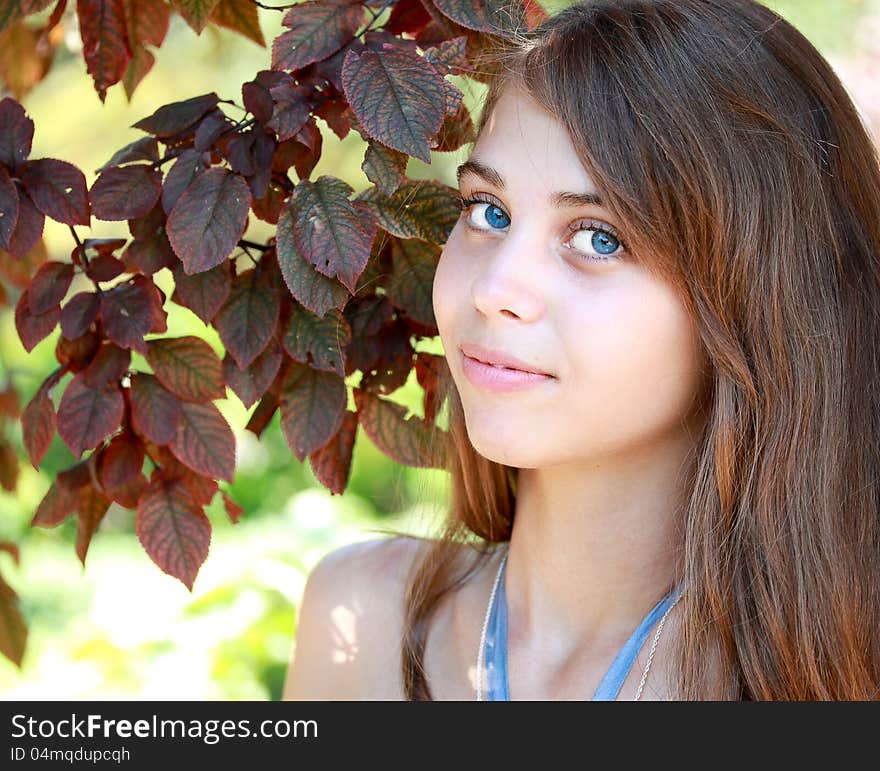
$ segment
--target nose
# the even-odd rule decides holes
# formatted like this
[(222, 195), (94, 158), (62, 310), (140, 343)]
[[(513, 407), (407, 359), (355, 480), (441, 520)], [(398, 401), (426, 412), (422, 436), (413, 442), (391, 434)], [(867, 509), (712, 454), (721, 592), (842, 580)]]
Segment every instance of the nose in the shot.
[(541, 247), (537, 234), (530, 235), (525, 229), (516, 234), (511, 230), (502, 240), (485, 246), (486, 253), (478, 258), (479, 264), (471, 286), (472, 301), (476, 309), (488, 316), (499, 314), (516, 317), (524, 321), (533, 321), (544, 312), (545, 303), (542, 294), (541, 270), (546, 271), (546, 266), (542, 266)]

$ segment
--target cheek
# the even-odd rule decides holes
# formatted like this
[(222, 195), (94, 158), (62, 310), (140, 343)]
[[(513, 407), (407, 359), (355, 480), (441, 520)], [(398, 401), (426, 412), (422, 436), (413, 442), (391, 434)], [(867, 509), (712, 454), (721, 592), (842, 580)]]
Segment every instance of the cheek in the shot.
[(666, 288), (652, 287), (653, 291), (645, 290), (630, 294), (624, 303), (619, 296), (613, 303), (597, 301), (579, 321), (579, 328), (568, 343), (572, 362), (577, 369), (574, 380), (580, 387), (579, 401), (586, 416), (606, 421), (601, 433), (623, 440), (641, 433), (649, 434), (676, 426), (688, 415), (701, 383), (699, 338), (692, 321), (676, 297)]
[(432, 289), (432, 301), (441, 341), (449, 332), (449, 324), (454, 313), (454, 309), (462, 300), (466, 291), (466, 276), (461, 264), (454, 242), (455, 236), (453, 232), (443, 249), (435, 271)]

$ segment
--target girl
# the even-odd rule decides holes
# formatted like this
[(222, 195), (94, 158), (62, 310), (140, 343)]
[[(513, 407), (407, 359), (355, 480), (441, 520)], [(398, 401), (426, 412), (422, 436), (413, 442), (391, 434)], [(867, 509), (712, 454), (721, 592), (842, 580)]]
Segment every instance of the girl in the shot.
[(877, 489), (880, 385), (880, 164), (866, 128), (831, 66), (794, 27), (754, 0), (581, 0), (510, 41), (490, 62), (489, 86), (471, 156), (459, 169), (462, 214), (442, 251), (432, 292), (448, 366), (450, 511), (438, 539), (397, 538), (356, 544), (327, 555), (311, 573), (303, 598), (285, 698), (865, 700), (880, 693), (880, 500)]

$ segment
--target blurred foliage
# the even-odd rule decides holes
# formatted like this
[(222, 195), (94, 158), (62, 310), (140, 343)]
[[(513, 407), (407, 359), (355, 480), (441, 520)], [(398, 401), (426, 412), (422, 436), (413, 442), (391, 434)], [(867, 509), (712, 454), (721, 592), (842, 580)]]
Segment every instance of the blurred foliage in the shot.
[[(207, 511), (215, 531), (210, 552), (190, 595), (178, 580), (159, 572), (135, 539), (132, 511), (112, 506), (90, 548), (84, 570), (71, 547), (76, 535), (72, 519), (51, 530), (29, 527), (34, 510), (57, 472), (76, 460), (56, 435), (39, 472), (30, 467), (22, 448), (20, 426), (14, 438), (23, 465), (16, 494), (0, 493), (0, 540), (15, 541), (21, 548), (21, 566), (4, 557), (4, 574), (18, 594), (31, 631), (22, 671), (0, 657), (0, 699), (279, 699), (295, 633), (296, 612), (307, 573), (325, 552), (352, 541), (376, 537), (369, 528), (392, 527), (419, 533), (427, 532), (443, 509), (447, 475), (440, 471), (399, 467), (379, 452), (359, 429), (350, 482), (344, 496), (332, 496), (289, 451), (275, 417), (260, 440), (242, 429), (250, 413), (234, 396), (217, 404), (236, 431), (238, 462), (234, 484), (225, 487), (246, 511), (237, 526), (227, 521), (219, 494)], [(269, 64), (270, 52), (231, 32), (209, 28), (199, 37), (176, 15), (154, 67), (128, 104), (121, 88), (112, 88), (102, 106), (84, 68), (77, 29), (65, 29), (65, 42), (48, 76), (23, 101), (36, 126), (33, 156), (62, 158), (80, 165), (91, 185), (97, 169), (119, 148), (142, 135), (129, 126), (167, 102), (209, 92), (240, 101), (240, 85)], [(878, 0), (774, 0), (766, 3), (798, 27), (830, 58), (854, 55), (878, 13)], [(0, 384), (13, 377), (25, 404), (54, 364), (55, 334), (27, 354), (19, 343), (11, 311), (0, 316)], [(324, 152), (312, 176), (332, 172), (360, 191), (369, 184), (360, 167), (365, 146), (354, 131), (342, 142), (324, 126)], [(466, 148), (457, 153), (436, 154), (430, 167), (411, 158), (407, 176), (438, 179), (454, 186), (454, 167), (464, 158)], [(222, 351), (215, 333), (187, 310), (169, 302), (169, 334), (196, 334)], [(66, 259), (73, 245), (67, 228), (47, 219), (45, 241), (53, 259)], [(420, 390), (413, 376), (393, 398), (420, 415)], [(471, 109), (476, 109), (483, 92), (482, 85), (454, 77)], [(279, 35), (281, 13), (259, 10), (265, 39)], [(95, 221), (90, 237), (110, 237), (120, 232), (120, 223)], [(261, 240), (268, 235), (257, 220), (246, 237)], [(543, 2), (550, 12), (569, 4), (563, 0)], [(421, 348), (442, 354), (439, 340)]]

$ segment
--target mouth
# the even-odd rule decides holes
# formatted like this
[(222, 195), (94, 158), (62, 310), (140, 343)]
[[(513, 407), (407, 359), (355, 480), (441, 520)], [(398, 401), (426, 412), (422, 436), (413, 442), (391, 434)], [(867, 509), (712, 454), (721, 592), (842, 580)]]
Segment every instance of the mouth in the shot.
[(503, 351), (490, 349), (472, 343), (465, 343), (460, 346), (461, 353), (467, 358), (482, 365), (496, 369), (551, 378), (555, 376)]

